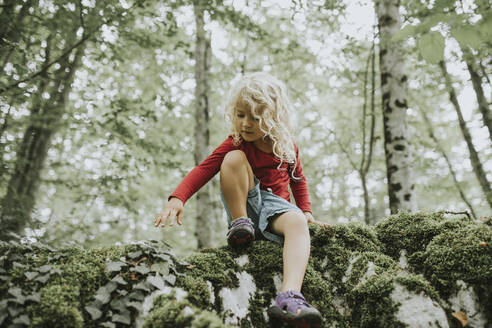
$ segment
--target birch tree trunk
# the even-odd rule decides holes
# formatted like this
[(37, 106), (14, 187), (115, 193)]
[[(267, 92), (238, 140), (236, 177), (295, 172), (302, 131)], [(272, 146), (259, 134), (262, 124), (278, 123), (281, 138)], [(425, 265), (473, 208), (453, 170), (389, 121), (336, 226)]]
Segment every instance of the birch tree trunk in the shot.
[(38, 92), (36, 97), (33, 101), (30, 121), (18, 150), (14, 172), (9, 181), (6, 194), (2, 202), (1, 225), (0, 240), (7, 240), (11, 238), (9, 232), (19, 233), (31, 221), (31, 213), (35, 205), (35, 198), (39, 185), (41, 173), (49, 147), (51, 138), (58, 129), (62, 115), (65, 110), (66, 101), (72, 85), (77, 67), (83, 54), (84, 48), (79, 46), (71, 62), (67, 56), (60, 62), (61, 66), (56, 73), (54, 83), (47, 85), (44, 78), (40, 83), (40, 89), (44, 90), (49, 86), (50, 94), (49, 100), (44, 100), (41, 96), (42, 92)]
[(452, 85), (451, 79), (447, 71), (446, 65), (444, 61), (440, 61), (440, 65), (442, 73), (445, 79), (445, 83), (448, 91), (450, 100), (454, 107), (456, 111), (458, 118), (460, 128), (466, 143), (469, 151), (471, 164), (474, 172), (477, 178), (488, 203), (492, 209), (492, 189), (488, 180), (477, 152), (474, 146), (470, 132), (467, 127), (464, 119), (462, 113), (461, 108), (457, 99), (456, 93)]
[(389, 205), (392, 214), (400, 210), (413, 211), (416, 207), (414, 187), (412, 176), (411, 163), (408, 137), (408, 127), (406, 113), (407, 107), (407, 77), (402, 54), (399, 49), (400, 45), (390, 40), (400, 28), (399, 0), (376, 0), (376, 11), (378, 19), (378, 26), (380, 37), (380, 58), (381, 84), (385, 152), (386, 158)]
[[(195, 148), (194, 154), (195, 164), (198, 164), (208, 156), (210, 140), (209, 121), (209, 111), (208, 96), (210, 92), (209, 87), (209, 66), (211, 47), (211, 42), (204, 28), (204, 18), (205, 8), (203, 0), (196, 0), (194, 4), (194, 8), (196, 27), (195, 62), (195, 78), (196, 82), (195, 95)], [(212, 234), (215, 223), (215, 217), (214, 204), (212, 196), (212, 184), (208, 183), (199, 190), (197, 194), (197, 215), (195, 235), (196, 235), (198, 248), (212, 247)]]

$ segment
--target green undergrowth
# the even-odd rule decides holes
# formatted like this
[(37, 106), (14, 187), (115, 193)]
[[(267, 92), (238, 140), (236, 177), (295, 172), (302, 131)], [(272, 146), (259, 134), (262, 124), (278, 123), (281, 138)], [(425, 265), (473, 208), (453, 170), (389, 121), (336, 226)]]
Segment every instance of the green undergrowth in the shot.
[(161, 295), (155, 300), (153, 309), (146, 318), (142, 328), (223, 328), (227, 328), (228, 326), (222, 323), (221, 318), (214, 312), (203, 310), (195, 306), (186, 300), (178, 301), (173, 293), (170, 295)]
[[(142, 322), (145, 327), (230, 327), (224, 323), (231, 318), (221, 298), (221, 291), (234, 291), (245, 284), (239, 277), (251, 276), (256, 288), (247, 304), (247, 315), (238, 319), (241, 328), (269, 328), (265, 312), (273, 302), (282, 278), (282, 245), (267, 241), (257, 241), (247, 250), (233, 250), (226, 246), (202, 250), (183, 260), (176, 259), (167, 245), (151, 241), (116, 247), (88, 249), (72, 247), (57, 250), (41, 244), (0, 243), (0, 327), (130, 327)], [(305, 276), (302, 291), (308, 301), (320, 310), (324, 318), (323, 327), (404, 327), (395, 317), (400, 306), (389, 297), (396, 286), (403, 286), (412, 295), (424, 295), (443, 308), (453, 327), (452, 311), (445, 301), (457, 293), (460, 280), (471, 286), (478, 296), (483, 312), (492, 307), (492, 230), (488, 220), (474, 221), (466, 217), (451, 216), (440, 213), (401, 213), (389, 217), (373, 227), (360, 224), (339, 224), (324, 228), (310, 226), (312, 246), (310, 259)], [(400, 258), (404, 249), (407, 255), (406, 260)]]

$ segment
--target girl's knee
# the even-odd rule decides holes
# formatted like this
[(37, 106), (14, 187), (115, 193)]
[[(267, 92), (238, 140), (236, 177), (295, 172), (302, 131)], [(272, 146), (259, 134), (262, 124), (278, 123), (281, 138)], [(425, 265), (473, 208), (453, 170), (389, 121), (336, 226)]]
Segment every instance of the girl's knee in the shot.
[(237, 168), (243, 165), (247, 160), (246, 156), (244, 152), (240, 150), (234, 150), (229, 152), (225, 155), (225, 156), (221, 165), (221, 171), (224, 167), (231, 168)]
[(304, 214), (296, 211), (290, 211), (292, 212), (287, 212), (283, 219), (284, 219), (284, 223), (286, 227), (286, 229), (294, 229), (299, 231), (304, 230), (308, 230), (308, 225), (307, 220)]

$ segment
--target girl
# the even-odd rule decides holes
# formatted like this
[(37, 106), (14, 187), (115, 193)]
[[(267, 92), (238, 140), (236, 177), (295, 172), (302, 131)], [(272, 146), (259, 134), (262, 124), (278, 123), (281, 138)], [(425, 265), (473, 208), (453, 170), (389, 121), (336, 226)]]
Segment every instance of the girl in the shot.
[[(310, 252), (310, 239), (308, 223), (316, 223), (312, 215), (307, 184), (302, 170), (297, 147), (293, 140), (289, 118), (291, 105), (288, 99), (285, 86), (273, 76), (263, 73), (254, 73), (244, 77), (232, 90), (225, 112), (232, 123), (232, 134), (206, 159), (189, 173), (170, 196), (164, 210), (156, 216), (155, 226), (173, 226), (175, 219), (181, 226), (184, 203), (217, 173), (220, 172), (221, 195), (228, 218), (229, 228), (227, 235), (228, 244), (232, 247), (247, 247), (256, 239), (266, 239), (283, 243), (283, 282), (274, 304), (268, 311), (269, 317), (303, 327), (319, 327), (322, 320), (320, 313), (306, 301), (300, 292)], [(289, 185), (297, 205), (290, 203)]]

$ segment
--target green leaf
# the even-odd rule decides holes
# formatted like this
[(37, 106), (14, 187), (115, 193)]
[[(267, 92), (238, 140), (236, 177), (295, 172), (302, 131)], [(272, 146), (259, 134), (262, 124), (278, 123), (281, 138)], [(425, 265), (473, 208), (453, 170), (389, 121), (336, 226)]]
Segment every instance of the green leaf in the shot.
[(142, 264), (138, 266), (132, 269), (134, 270), (131, 271), (135, 271), (143, 275), (149, 274), (150, 270), (145, 264)]
[(28, 280), (32, 280), (40, 274), (37, 272), (25, 272), (24, 274)]
[(157, 272), (163, 275), (165, 275), (169, 274), (169, 263), (167, 262), (158, 262), (160, 263), (155, 263), (151, 265), (150, 271), (155, 272)]
[(91, 315), (92, 320), (96, 320), (100, 318), (102, 316), (102, 312), (97, 308), (92, 306), (87, 305), (89, 306), (85, 306), (85, 310)]
[(49, 264), (45, 265), (44, 265), (38, 268), (38, 271), (41, 273), (45, 273), (49, 271), (53, 268), (53, 265), (47, 265)]
[(45, 283), (47, 282), (50, 277), (50, 273), (48, 273), (42, 276), (41, 275), (36, 277), (35, 280), (36, 281), (38, 281), (44, 284)]
[(456, 26), (451, 29), (451, 35), (459, 42), (461, 46), (469, 46), (475, 49), (479, 47), (482, 42), (481, 34), (477, 27), (469, 26)]
[(127, 285), (128, 283), (120, 276), (116, 276), (111, 280), (121, 285)]
[(29, 326), (31, 322), (28, 316), (24, 314), (18, 317), (13, 320), (13, 324), (23, 324)]
[(158, 274), (155, 275), (157, 276), (148, 276), (147, 278), (147, 282), (154, 286), (158, 289), (161, 290), (165, 289), (165, 283), (163, 278)]
[(40, 293), (38, 292), (33, 292), (32, 294), (27, 296), (26, 299), (27, 300), (28, 300), (39, 303), (40, 301)]
[(141, 256), (142, 255), (142, 251), (139, 250), (139, 251), (132, 252), (128, 253), (128, 257), (132, 258), (130, 259), (135, 259)]
[(121, 268), (127, 266), (127, 264), (123, 262), (119, 261), (116, 261), (112, 262), (108, 262), (106, 263), (106, 267), (109, 272), (120, 271), (121, 271)]
[(171, 274), (169, 275), (168, 275), (164, 277), (165, 281), (167, 281), (170, 285), (174, 286), (174, 285), (176, 281), (176, 276), (172, 274)]
[(416, 30), (416, 26), (411, 25), (407, 25), (401, 29), (396, 33), (392, 36), (391, 40), (397, 42), (395, 41), (400, 41), (404, 40), (413, 35), (415, 35)]
[(99, 324), (104, 327), (110, 328), (114, 328), (117, 326), (112, 322), (107, 322)]
[(439, 63), (443, 59), (444, 55), (444, 51), (445, 41), (444, 37), (438, 32), (428, 32), (421, 37), (418, 41), (418, 48), (422, 56), (428, 63), (435, 64)]
[(117, 285), (117, 284), (113, 282), (110, 282), (105, 285), (99, 288), (96, 292), (95, 299), (99, 301), (103, 304), (107, 304), (111, 299), (111, 293), (116, 289)]
[(130, 315), (128, 314), (114, 314), (112, 317), (112, 321), (115, 322), (121, 323), (123, 324), (130, 325), (131, 323)]

